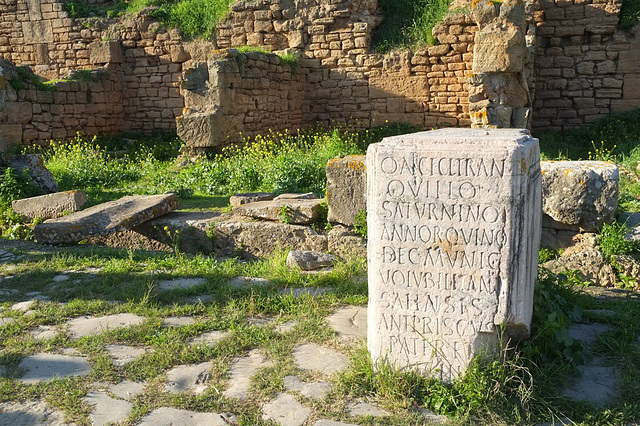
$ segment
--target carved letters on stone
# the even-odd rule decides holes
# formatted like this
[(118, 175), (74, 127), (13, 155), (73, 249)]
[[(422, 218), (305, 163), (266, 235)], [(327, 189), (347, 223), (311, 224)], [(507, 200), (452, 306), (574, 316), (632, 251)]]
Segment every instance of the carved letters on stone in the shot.
[(500, 325), (510, 337), (523, 338), (527, 336), (531, 317), (540, 233), (541, 183), (538, 142), (522, 130), (445, 129), (389, 138), (370, 146), (367, 156), (368, 184), (368, 243), (369, 281), (368, 346), (374, 362), (387, 358), (396, 367), (411, 368), (449, 382), (463, 372), (476, 355), (489, 354), (498, 349), (498, 337)]

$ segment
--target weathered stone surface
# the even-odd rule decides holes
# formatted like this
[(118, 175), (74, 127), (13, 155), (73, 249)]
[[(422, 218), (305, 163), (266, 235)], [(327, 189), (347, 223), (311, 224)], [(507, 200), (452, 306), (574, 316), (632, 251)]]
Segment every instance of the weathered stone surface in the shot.
[(295, 364), (299, 369), (308, 370), (322, 374), (330, 375), (336, 372), (342, 371), (347, 368), (350, 359), (345, 355), (332, 349), (327, 348), (313, 343), (309, 343), (294, 347), (292, 354)]
[(318, 199), (318, 197), (313, 193), (309, 192), (307, 193), (284, 193), (277, 196), (272, 200), (278, 201), (285, 200), (299, 200)]
[(480, 31), (476, 33), (474, 47), (474, 54), (473, 69), (475, 73), (500, 72), (516, 73), (522, 71), (524, 62), (525, 50), (525, 38), (523, 33), (515, 26), (496, 23), (492, 23), (487, 25)]
[(158, 289), (163, 291), (167, 290), (180, 289), (188, 289), (193, 287), (200, 286), (206, 284), (207, 280), (206, 278), (181, 278), (183, 279), (163, 280), (158, 281)]
[(547, 227), (555, 227), (559, 229), (579, 229), (589, 231), (596, 231), (604, 224), (613, 221), (617, 207), (618, 197), (619, 169), (613, 162), (586, 161), (541, 161), (543, 200), (543, 213), (555, 222), (545, 221)]
[(213, 367), (212, 362), (205, 362), (195, 365), (181, 365), (173, 368), (167, 372), (167, 378), (168, 382), (164, 389), (172, 393), (178, 393), (188, 391), (192, 392), (197, 395), (202, 393), (208, 388), (206, 383), (210, 377), (210, 371)]
[(223, 393), (224, 397), (238, 399), (244, 399), (248, 397), (252, 377), (257, 373), (260, 368), (267, 367), (272, 365), (271, 361), (263, 355), (257, 350), (253, 350), (245, 357), (236, 358), (233, 363), (229, 371), (230, 379), (230, 385)]
[(308, 227), (264, 221), (266, 222), (221, 222), (215, 223), (215, 236), (214, 247), (216, 255), (223, 256), (240, 256), (251, 259), (263, 257), (271, 253), (278, 248), (290, 248), (302, 250), (327, 251), (327, 238)]
[(327, 235), (328, 241), (328, 251), (335, 254), (339, 257), (345, 259), (356, 257), (360, 257), (365, 258), (367, 254), (367, 240), (358, 235), (351, 229), (341, 225), (334, 225)]
[(250, 217), (293, 224), (301, 224), (308, 225), (319, 219), (321, 199), (279, 199), (281, 200), (263, 201), (240, 205), (233, 208), (233, 213)]
[(291, 395), (284, 393), (278, 393), (276, 399), (264, 405), (263, 410), (264, 413), (263, 418), (266, 420), (272, 420), (283, 426), (299, 426), (303, 424), (311, 413), (311, 409), (302, 405)]
[(612, 402), (619, 398), (620, 388), (620, 380), (617, 369), (611, 365), (607, 365), (605, 361), (599, 357), (594, 357), (594, 359), (587, 364), (578, 366), (579, 373), (579, 378), (564, 389), (563, 393), (574, 401), (585, 401), (593, 405), (600, 407)]
[(302, 381), (295, 376), (285, 376), (283, 380), (285, 388), (289, 391), (294, 391), (299, 393), (308, 398), (318, 400), (323, 398), (329, 393), (332, 388), (331, 382), (321, 382), (307, 383)]
[(70, 426), (65, 420), (64, 413), (54, 410), (44, 402), (37, 400), (36, 401), (14, 402), (8, 402), (0, 403), (0, 426), (32, 426), (35, 424), (45, 424), (48, 426)]
[(120, 46), (120, 42), (114, 41), (96, 41), (98, 42), (93, 42), (88, 45), (90, 63), (95, 64), (122, 63), (123, 61), (122, 51)]
[(56, 193), (12, 201), (12, 209), (26, 220), (31, 220), (37, 217), (48, 219), (60, 217), (65, 212), (75, 212), (81, 209), (84, 204), (87, 200), (86, 194), (79, 190), (59, 192)]
[(249, 203), (261, 201), (268, 201), (272, 200), (277, 196), (273, 193), (261, 192), (257, 192), (255, 193), (244, 193), (232, 195), (229, 200), (230, 206), (234, 207)]
[(538, 142), (525, 131), (510, 129), (487, 130), (465, 129), (444, 129), (389, 138), (370, 146), (367, 155), (368, 190), (369, 272), (368, 345), (374, 363), (386, 358), (398, 367), (411, 368), (449, 382), (465, 370), (473, 357), (481, 353), (489, 355), (498, 349), (498, 325), (503, 325), (507, 335), (520, 340), (528, 336), (532, 312), (540, 233), (541, 196)]
[(45, 353), (41, 353), (25, 357), (17, 367), (26, 371), (19, 380), (23, 383), (30, 384), (52, 380), (56, 378), (60, 379), (68, 377), (82, 376), (87, 375), (91, 372), (91, 366), (85, 358), (76, 356), (65, 355)]
[(366, 402), (357, 402), (347, 407), (347, 411), (350, 415), (357, 416), (368, 416), (379, 417), (384, 416), (390, 414), (378, 407)]
[(24, 155), (18, 155), (9, 157), (10, 166), (16, 169), (23, 170), (28, 170), (34, 183), (46, 193), (53, 193), (58, 191), (58, 186), (51, 172), (45, 167), (41, 154), (26, 154)]
[(113, 363), (117, 366), (121, 367), (143, 355), (149, 351), (149, 349), (145, 348), (132, 347), (127, 345), (118, 344), (106, 345), (105, 348), (114, 359)]
[(327, 183), (326, 191), (327, 197), (328, 215), (327, 220), (349, 226), (355, 225), (355, 216), (359, 213), (366, 210), (366, 158), (363, 154), (358, 156), (354, 155), (345, 157), (341, 159), (333, 159), (329, 161), (326, 167)]
[(103, 392), (97, 392), (89, 392), (83, 399), (86, 404), (91, 408), (90, 418), (93, 425), (104, 425), (110, 423), (115, 423), (120, 421), (126, 419), (133, 406), (131, 402), (112, 398), (107, 394)]
[(70, 320), (65, 323), (71, 337), (76, 338), (84, 337), (110, 330), (137, 325), (145, 321), (145, 318), (131, 313), (122, 313), (120, 314), (110, 315), (99, 317), (92, 317), (84, 316)]
[(287, 254), (286, 265), (290, 268), (299, 268), (303, 270), (314, 270), (332, 266), (336, 261), (336, 257), (330, 254), (312, 251), (292, 250)]
[(177, 208), (178, 200), (176, 194), (165, 194), (163, 195), (139, 196), (126, 196), (119, 200), (100, 204), (58, 219), (51, 219), (37, 225), (34, 229), (34, 234), (38, 242), (53, 244), (75, 242), (98, 235), (105, 235), (131, 229), (151, 219), (165, 214)]
[(587, 281), (596, 286), (609, 287), (615, 286), (617, 282), (617, 275), (610, 264), (605, 261), (604, 257), (600, 251), (593, 249), (563, 255), (557, 259), (545, 263), (540, 266), (548, 269), (554, 273), (564, 273), (569, 270), (572, 271), (577, 270), (582, 280)]
[(224, 115), (216, 110), (211, 112), (194, 113), (180, 116), (176, 119), (177, 133), (180, 138), (184, 141), (187, 147), (200, 148), (213, 148), (222, 146), (229, 143), (229, 135), (238, 135), (242, 130), (242, 116)]
[(351, 343), (357, 340), (365, 339), (367, 334), (367, 311), (366, 307), (356, 306), (345, 306), (337, 310), (331, 315), (326, 318), (328, 323), (338, 334), (342, 341)]
[(179, 425), (202, 426), (227, 426), (231, 424), (237, 424), (237, 420), (233, 415), (225, 413), (219, 414), (220, 413), (198, 412), (167, 407), (160, 407), (143, 418), (139, 424), (141, 426), (172, 426)]

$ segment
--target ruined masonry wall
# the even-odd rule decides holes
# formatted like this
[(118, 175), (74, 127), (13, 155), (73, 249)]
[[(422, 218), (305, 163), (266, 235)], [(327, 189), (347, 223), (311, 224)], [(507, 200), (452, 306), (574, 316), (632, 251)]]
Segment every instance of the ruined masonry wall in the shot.
[(636, 26), (632, 31), (627, 32), (616, 29), (622, 0), (592, 0), (587, 2), (580, 0), (557, 1), (549, 0), (539, 0), (536, 4), (535, 18), (536, 24), (536, 51), (535, 66), (536, 88), (534, 107), (534, 129), (560, 129), (588, 124), (617, 111), (628, 110), (640, 106), (640, 27)]

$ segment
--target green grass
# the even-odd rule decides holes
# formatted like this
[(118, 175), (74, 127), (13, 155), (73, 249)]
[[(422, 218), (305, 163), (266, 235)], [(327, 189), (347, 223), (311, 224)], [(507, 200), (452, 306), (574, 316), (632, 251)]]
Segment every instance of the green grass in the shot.
[(442, 20), (448, 11), (450, 0), (382, 0), (379, 5), (382, 11), (383, 20), (380, 26), (375, 29), (373, 37), (373, 45), (376, 52), (382, 53), (399, 48), (416, 48), (421, 46), (437, 44), (437, 40), (433, 37), (432, 32), (433, 27)]
[(622, 7), (620, 13), (619, 28), (626, 30), (629, 30), (640, 23), (640, 0), (623, 0)]

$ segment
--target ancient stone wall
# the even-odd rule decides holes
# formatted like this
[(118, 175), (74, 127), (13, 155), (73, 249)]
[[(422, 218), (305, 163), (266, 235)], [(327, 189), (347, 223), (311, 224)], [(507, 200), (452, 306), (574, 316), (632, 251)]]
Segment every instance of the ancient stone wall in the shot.
[(636, 26), (632, 31), (620, 31), (617, 27), (622, 0), (571, 0), (563, 1), (539, 0), (536, 4), (535, 19), (537, 27), (535, 68), (536, 84), (533, 129), (559, 129), (589, 124), (614, 112), (640, 107), (640, 77), (638, 73), (640, 62), (640, 27)]

